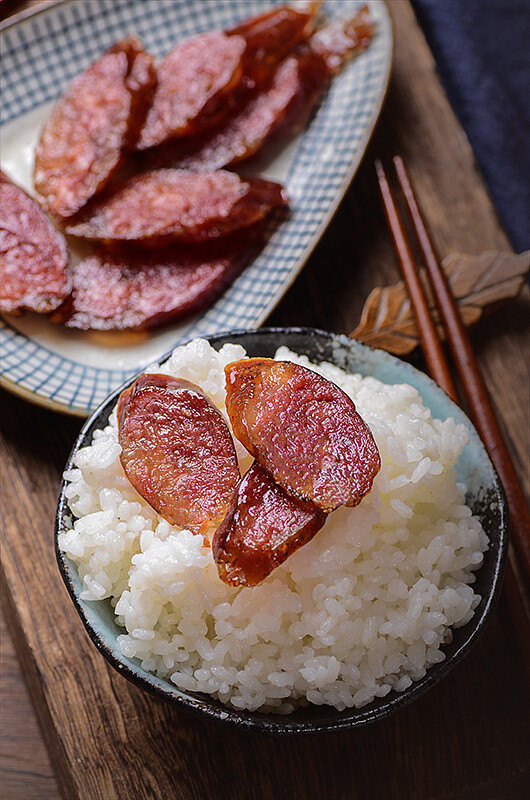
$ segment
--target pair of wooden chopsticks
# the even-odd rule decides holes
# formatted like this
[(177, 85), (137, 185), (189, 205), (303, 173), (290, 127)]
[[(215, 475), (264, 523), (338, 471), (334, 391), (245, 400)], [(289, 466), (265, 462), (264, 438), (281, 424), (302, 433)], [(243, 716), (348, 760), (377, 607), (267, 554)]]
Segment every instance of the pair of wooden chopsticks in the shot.
[[(427, 276), (446, 331), (447, 339), (464, 397), (470, 410), (470, 414), (502, 481), (508, 501), (512, 541), (518, 557), (517, 563), (524, 581), (530, 588), (530, 513), (493, 409), (468, 336), (444, 272), (437, 258), (402, 159), (395, 156), (394, 163), (397, 176), (425, 264)], [(431, 375), (453, 400), (458, 403), (458, 392), (446, 357), (436, 330), (407, 236), (382, 163), (376, 160), (376, 169), (385, 211), (419, 331), (422, 349)], [(506, 561), (505, 590), (509, 596), (510, 607), (515, 607), (519, 618), (524, 619), (524, 608), (510, 562)]]

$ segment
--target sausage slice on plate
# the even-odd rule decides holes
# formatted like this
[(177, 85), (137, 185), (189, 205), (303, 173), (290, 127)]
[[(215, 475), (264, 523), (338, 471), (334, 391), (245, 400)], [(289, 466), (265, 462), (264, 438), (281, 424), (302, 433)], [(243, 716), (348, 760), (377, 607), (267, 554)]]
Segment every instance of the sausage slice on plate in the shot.
[(321, 0), (310, 0), (297, 8), (289, 5), (283, 5), (243, 21), (228, 31), (229, 35), (241, 36), (246, 40), (245, 63), (245, 79), (249, 87), (264, 85), (277, 65), (298, 43), (306, 39), (312, 31), (318, 11), (321, 5)]
[(53, 225), (36, 201), (0, 171), (0, 312), (15, 312), (25, 309), (46, 313), (56, 309), (70, 292), (69, 256), (65, 239)]
[(176, 167), (188, 169), (212, 169), (235, 164), (251, 157), (266, 144), (282, 136), (293, 135), (303, 128), (316, 104), (328, 85), (330, 75), (339, 71), (346, 61), (367, 48), (373, 36), (374, 28), (367, 9), (363, 7), (352, 19), (332, 21), (315, 32), (282, 61), (266, 84), (257, 84), (258, 88), (245, 99), (223, 123), (199, 136), (173, 143), (172, 147), (153, 152), (154, 163), (170, 163)]
[(71, 328), (100, 331), (146, 329), (180, 319), (212, 304), (250, 262), (262, 244), (261, 226), (255, 226), (233, 236), (201, 245), (172, 245), (148, 250), (130, 246), (119, 250), (102, 248), (72, 268), (72, 294), (52, 318)]
[(368, 7), (364, 4), (353, 17), (347, 20), (334, 20), (323, 26), (314, 33), (310, 40), (311, 49), (322, 56), (325, 60), (331, 74), (338, 72), (345, 62), (366, 49), (369, 45), (374, 35), (375, 27), (370, 15)]
[(243, 73), (242, 57), (246, 47), (245, 40), (239, 36), (228, 36), (221, 31), (209, 31), (188, 39), (174, 47), (157, 67), (158, 86), (139, 137), (137, 148), (142, 150), (183, 135), (188, 136), (205, 128), (215, 120), (226, 104), (225, 99), (242, 81)]
[(380, 457), (371, 431), (355, 409), (354, 403), (338, 386), (311, 370), (294, 363), (263, 358), (251, 358), (232, 363), (225, 368), (227, 397), (226, 407), (235, 435), (270, 475), (290, 493), (314, 503), (326, 512), (343, 505), (355, 506), (370, 489), (380, 466)]
[(252, 156), (261, 149), (266, 142), (281, 135), (292, 135), (302, 129), (316, 103), (327, 86), (329, 74), (324, 58), (305, 47), (304, 51), (285, 59), (277, 69), (269, 86), (252, 95), (243, 108), (222, 126), (198, 138), (177, 143), (172, 154), (165, 154), (174, 166), (187, 169), (214, 169), (238, 163)]
[(253, 88), (266, 82), (281, 59), (306, 35), (312, 24), (319, 3), (309, 3), (306, 9), (300, 11), (284, 6), (246, 20), (229, 31), (206, 31), (177, 44), (161, 61), (157, 69), (158, 85), (137, 144), (138, 150), (144, 150), (177, 138), (195, 136), (230, 117), (241, 95)]
[(286, 205), (288, 201), (285, 191), (279, 184), (256, 178), (246, 180), (231, 172), (219, 171), (197, 173), (173, 169), (161, 169), (144, 173), (127, 180), (111, 194), (91, 204), (77, 221), (67, 226), (69, 233), (88, 239), (111, 242), (122, 241), (136, 241), (156, 246), (172, 242), (191, 243), (212, 240), (249, 226), (263, 218), (276, 206)]
[(60, 218), (68, 218), (77, 213), (91, 197), (103, 188), (121, 164), (125, 153), (134, 146), (154, 91), (156, 76), (152, 57), (144, 51), (137, 37), (130, 37), (115, 45), (72, 81), (69, 87), (53, 108), (43, 128), (36, 152), (34, 177), (35, 187), (51, 214)]

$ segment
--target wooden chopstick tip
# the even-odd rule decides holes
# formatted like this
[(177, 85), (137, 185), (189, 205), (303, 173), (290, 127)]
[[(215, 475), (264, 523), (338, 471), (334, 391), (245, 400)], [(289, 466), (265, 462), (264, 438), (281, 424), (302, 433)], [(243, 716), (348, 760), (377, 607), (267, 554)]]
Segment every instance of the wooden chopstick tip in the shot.
[(403, 160), (400, 155), (395, 155), (393, 158), (393, 162), (395, 167), (398, 172), (400, 171), (405, 174), (406, 172)]
[(383, 181), (387, 182), (386, 173), (381, 159), (377, 158), (374, 162), (375, 169), (379, 182)]

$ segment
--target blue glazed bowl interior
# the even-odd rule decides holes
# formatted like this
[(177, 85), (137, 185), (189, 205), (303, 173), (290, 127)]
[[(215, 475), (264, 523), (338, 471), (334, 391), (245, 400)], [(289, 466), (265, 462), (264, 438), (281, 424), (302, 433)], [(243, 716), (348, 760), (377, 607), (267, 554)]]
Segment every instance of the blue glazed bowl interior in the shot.
[[(75, 565), (57, 548), (57, 537), (74, 519), (64, 497), (64, 482), (61, 488), (56, 519), (56, 554), (64, 581), (90, 637), (112, 666), (136, 684), (183, 708), (241, 729), (273, 734), (306, 733), (355, 727), (386, 717), (413, 701), (450, 671), (476, 641), (499, 593), (508, 541), (508, 519), (506, 501), (500, 481), (477, 433), (465, 415), (430, 378), (410, 365), (380, 350), (374, 350), (348, 337), (310, 329), (291, 328), (285, 329), (264, 328), (250, 331), (237, 331), (207, 338), (217, 350), (228, 342), (240, 343), (250, 356), (273, 356), (279, 346), (283, 345), (317, 363), (327, 361), (347, 371), (373, 376), (385, 383), (408, 383), (415, 387), (435, 417), (444, 419), (450, 416), (467, 425), (471, 439), (457, 463), (457, 477), (468, 486), (467, 502), (479, 517), (491, 543), (477, 574), (474, 589), (482, 598), (470, 622), (453, 631), (453, 641), (443, 648), (447, 659), (430, 668), (425, 676), (402, 693), (391, 691), (386, 697), (377, 699), (361, 709), (347, 709), (341, 712), (321, 706), (299, 709), (287, 717), (232, 709), (207, 696), (179, 690), (170, 682), (145, 671), (136, 660), (124, 657), (117, 647), (117, 636), (124, 632), (116, 623), (109, 601), (86, 602), (79, 597), (82, 586)], [(104, 427), (120, 393), (122, 386), (97, 409), (84, 426), (75, 444), (67, 465), (69, 469), (78, 449), (90, 443), (95, 429)]]

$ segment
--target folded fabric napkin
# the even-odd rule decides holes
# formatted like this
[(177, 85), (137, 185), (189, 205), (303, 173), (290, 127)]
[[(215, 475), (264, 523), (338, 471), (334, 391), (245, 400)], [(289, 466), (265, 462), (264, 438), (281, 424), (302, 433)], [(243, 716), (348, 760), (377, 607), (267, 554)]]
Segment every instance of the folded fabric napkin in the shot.
[(530, 249), (530, 0), (413, 0), (414, 7), (433, 53), (450, 101), (469, 139), (478, 163), (481, 168), (502, 222), (516, 250)]

